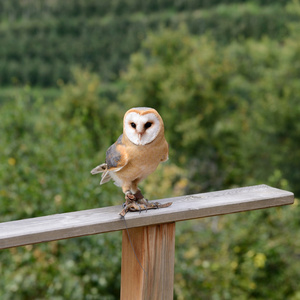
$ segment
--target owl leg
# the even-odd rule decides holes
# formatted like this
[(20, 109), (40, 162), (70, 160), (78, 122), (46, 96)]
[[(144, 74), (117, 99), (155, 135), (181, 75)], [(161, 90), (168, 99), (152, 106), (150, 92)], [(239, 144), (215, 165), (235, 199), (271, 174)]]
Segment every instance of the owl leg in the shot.
[(148, 203), (148, 202), (143, 195), (141, 191), (137, 186), (140, 180), (138, 179), (134, 181), (133, 180), (132, 186), (132, 190), (136, 190), (136, 192), (134, 194), (135, 198), (135, 202), (138, 207), (140, 212), (143, 210), (147, 210), (149, 206), (145, 204)]
[[(122, 189), (125, 195), (125, 202), (123, 205), (123, 210), (119, 213), (123, 218), (129, 210), (131, 211), (135, 211), (139, 209), (135, 203), (136, 198), (132, 190), (132, 184), (131, 182), (129, 183), (130, 182), (123, 184)], [(134, 191), (135, 193), (135, 190)]]
[(143, 196), (140, 191), (137, 185), (140, 180), (138, 179), (135, 180), (129, 184), (126, 185), (122, 187), (122, 189), (125, 195), (126, 205), (130, 204), (134, 201), (136, 201), (139, 199), (143, 198)]
[(134, 195), (134, 197), (136, 198), (136, 202), (137, 201), (141, 199), (144, 199), (144, 197), (140, 190), (138, 188), (138, 190)]
[(125, 192), (125, 200), (127, 201), (131, 201), (129, 202), (134, 201), (136, 200), (135, 196), (132, 192), (128, 190), (128, 191)]
[(125, 198), (126, 202), (131, 202), (135, 200), (135, 198), (134, 194), (135, 190), (133, 192), (132, 187), (132, 186), (131, 182), (127, 182), (122, 185), (122, 190), (125, 195)]

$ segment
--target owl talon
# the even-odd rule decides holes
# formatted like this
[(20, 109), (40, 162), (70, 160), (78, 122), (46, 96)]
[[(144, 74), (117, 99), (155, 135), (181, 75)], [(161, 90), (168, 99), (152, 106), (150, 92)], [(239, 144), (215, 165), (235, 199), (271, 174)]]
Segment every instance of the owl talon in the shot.
[(122, 217), (125, 217), (126, 213), (127, 213), (128, 209), (127, 210), (125, 206), (124, 209), (118, 214)]

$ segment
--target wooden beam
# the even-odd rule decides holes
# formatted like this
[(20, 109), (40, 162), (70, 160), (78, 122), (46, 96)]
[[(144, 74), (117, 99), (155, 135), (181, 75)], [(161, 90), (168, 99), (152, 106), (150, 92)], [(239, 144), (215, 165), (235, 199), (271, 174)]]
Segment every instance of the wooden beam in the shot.
[[(127, 213), (126, 218), (128, 228), (132, 228), (151, 225), (167, 223), (232, 213), (292, 204), (294, 200), (293, 193), (263, 185), (247, 187), (214, 192), (157, 200), (161, 203), (174, 202), (170, 207), (161, 209)], [(126, 229), (125, 224), (118, 214), (122, 209), (121, 205), (114, 206), (47, 216), (8, 222), (4, 223), (0, 223), (0, 249), (56, 240), (102, 233)]]
[[(133, 299), (140, 300), (150, 300), (154, 299), (173, 300), (173, 294), (174, 269), (175, 249), (175, 223), (162, 224), (147, 226), (129, 229), (127, 234), (127, 230), (123, 230), (122, 251), (121, 280), (121, 300)], [(128, 232), (130, 238), (128, 238)]]

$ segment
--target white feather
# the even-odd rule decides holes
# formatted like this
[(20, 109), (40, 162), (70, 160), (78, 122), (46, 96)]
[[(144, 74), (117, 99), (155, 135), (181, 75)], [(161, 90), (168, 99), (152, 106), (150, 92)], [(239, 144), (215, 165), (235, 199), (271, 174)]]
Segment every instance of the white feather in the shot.
[(111, 171), (112, 172), (109, 172), (110, 177), (113, 179), (115, 185), (121, 187), (123, 182), (117, 175), (115, 172)]

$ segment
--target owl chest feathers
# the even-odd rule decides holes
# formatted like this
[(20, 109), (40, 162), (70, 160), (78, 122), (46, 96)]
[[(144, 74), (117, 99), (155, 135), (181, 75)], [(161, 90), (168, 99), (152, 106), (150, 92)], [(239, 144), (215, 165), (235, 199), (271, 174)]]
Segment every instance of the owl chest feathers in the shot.
[[(115, 144), (114, 155), (116, 157), (119, 159), (119, 163), (110, 171), (110, 175), (115, 182), (118, 186), (122, 186), (122, 181), (132, 181), (136, 180), (140, 181), (147, 177), (150, 173), (154, 172), (160, 162), (167, 160), (168, 156), (168, 145), (163, 135), (154, 140), (152, 143), (145, 145), (136, 145), (131, 142), (123, 134), (118, 140)], [(121, 165), (124, 164), (124, 166), (119, 169), (117, 165)]]

